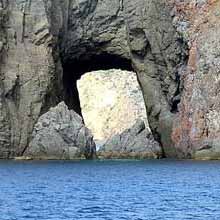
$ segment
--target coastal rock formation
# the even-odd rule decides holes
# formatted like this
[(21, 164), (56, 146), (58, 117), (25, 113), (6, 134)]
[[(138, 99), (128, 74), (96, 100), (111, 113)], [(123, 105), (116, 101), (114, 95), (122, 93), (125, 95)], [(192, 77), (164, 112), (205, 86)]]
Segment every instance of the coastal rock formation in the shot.
[(0, 58), (1, 56), (0, 65), (0, 158), (12, 158), (15, 156), (22, 156), (28, 145), (34, 125), (45, 106), (51, 103), (45, 103), (46, 97), (50, 92), (52, 88), (52, 82), (55, 77), (54, 62), (52, 55), (52, 49), (50, 45), (52, 39), (49, 28), (45, 6), (42, 0), (36, 1), (16, 1), (12, 0), (8, 1), (4, 0), (0, 2)]
[(152, 134), (149, 129), (145, 127), (145, 124), (143, 120), (137, 120), (133, 126), (131, 128), (127, 129), (120, 134), (117, 134), (108, 140), (107, 141), (104, 145), (98, 152), (98, 155), (102, 158), (132, 158), (141, 159), (158, 158), (162, 157), (162, 150), (158, 142), (155, 141)]
[(25, 153), (24, 156), (35, 159), (69, 159), (84, 158), (91, 159), (96, 157), (96, 151), (95, 144), (93, 141), (93, 137), (88, 129), (84, 125), (80, 116), (72, 110), (68, 110), (68, 108), (63, 101), (56, 106), (57, 107), (52, 108), (46, 113), (41, 116), (35, 126), (32, 136), (32, 140), (30, 143), (29, 147)]
[(95, 69), (112, 68), (120, 68), (128, 70), (134, 69), (137, 73), (145, 101), (151, 129), (155, 137), (162, 143), (167, 156), (174, 155), (171, 140), (173, 113), (175, 109), (179, 83), (177, 79), (178, 68), (184, 63), (185, 55), (184, 44), (173, 26), (170, 14), (170, 9), (165, 0), (130, 0), (126, 1), (116, 0), (106, 0), (102, 1), (92, 0), (78, 0), (74, 1), (64, 0), (41, 0), (37, 1), (21, 0), (2, 0), (1, 5), (1, 59), (0, 66), (1, 84), (0, 115), (1, 125), (0, 136), (1, 144), (0, 157), (9, 158), (16, 156), (22, 156), (28, 148), (34, 126), (41, 114), (47, 112), (49, 108), (64, 100), (69, 107), (80, 113), (80, 108), (75, 81), (84, 73)]
[(86, 126), (90, 129), (94, 137), (96, 143), (104, 143), (108, 139), (118, 133), (121, 133), (132, 126), (138, 118), (145, 121), (148, 127), (146, 111), (142, 92), (138, 83), (136, 73), (132, 72), (113, 69), (114, 70), (96, 71), (84, 74), (77, 82), (83, 118)]
[[(62, 59), (64, 79), (65, 102), (73, 108), (77, 106), (76, 99), (71, 99), (74, 95), (73, 87), (75, 78), (79, 78), (82, 74), (93, 70), (115, 68), (120, 68), (124, 70), (134, 70), (137, 74), (141, 87), (146, 105), (149, 123), (152, 131), (156, 139), (162, 143), (167, 157), (176, 156), (174, 145), (171, 138), (172, 128), (179, 99), (179, 70), (185, 63), (187, 57), (185, 43), (182, 37), (175, 30), (170, 12), (171, 9), (165, 0), (129, 0), (125, 1), (117, 0), (108, 0), (100, 1), (88, 0), (84, 1), (79, 0), (71, 2), (67, 9), (61, 11), (70, 12), (63, 18), (64, 24), (60, 34), (60, 51)], [(58, 3), (52, 3), (53, 6)]]
[(220, 159), (220, 144), (219, 140), (220, 136), (220, 83), (220, 79), (219, 75), (220, 71), (220, 40), (219, 36), (220, 32), (220, 1), (207, 0), (205, 1), (199, 1), (176, 3), (173, 11), (175, 23), (188, 42), (189, 48), (189, 59), (187, 67), (181, 76), (182, 86), (183, 84), (181, 103), (179, 106), (179, 110), (178, 119), (174, 122), (173, 137), (179, 158), (215, 159)]
[(84, 72), (101, 69), (118, 68), (136, 71), (143, 93), (150, 127), (154, 136), (162, 145), (165, 156), (169, 157), (194, 158), (218, 158), (219, 146), (218, 142), (219, 134), (219, 64), (219, 14), (220, 4), (218, 0), (125, 0), (105, 0), (101, 1), (93, 0), (40, 0), (36, 1), (24, 0), (1, 0), (0, 6), (0, 158), (12, 158), (16, 156), (21, 156), (28, 150), (32, 132), (35, 124), (40, 116), (63, 100), (72, 109), (80, 114), (80, 104), (76, 86), (76, 82)]

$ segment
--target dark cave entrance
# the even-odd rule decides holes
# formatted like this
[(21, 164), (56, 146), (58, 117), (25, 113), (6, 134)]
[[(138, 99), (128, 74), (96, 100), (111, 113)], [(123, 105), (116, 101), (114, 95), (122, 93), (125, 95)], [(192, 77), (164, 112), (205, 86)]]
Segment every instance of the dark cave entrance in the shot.
[(82, 75), (88, 72), (99, 70), (119, 69), (124, 70), (130, 71), (134, 71), (130, 60), (122, 57), (105, 53), (102, 54), (87, 56), (80, 58), (70, 60), (66, 60), (68, 61), (62, 63), (63, 65), (63, 82), (64, 96), (64, 100), (67, 105), (70, 109), (72, 109), (79, 114), (82, 115), (81, 111), (79, 95), (77, 87), (77, 80), (79, 80)]

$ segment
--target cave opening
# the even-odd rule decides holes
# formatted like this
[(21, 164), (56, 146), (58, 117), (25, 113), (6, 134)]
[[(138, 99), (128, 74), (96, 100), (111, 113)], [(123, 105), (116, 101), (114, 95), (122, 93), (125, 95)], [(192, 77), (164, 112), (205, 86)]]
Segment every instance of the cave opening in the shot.
[(130, 60), (122, 57), (104, 53), (102, 54), (81, 57), (77, 59), (73, 59), (63, 62), (63, 78), (64, 100), (69, 109), (73, 109), (77, 113), (82, 116), (85, 124), (93, 134), (97, 149), (102, 146), (102, 144), (115, 135), (123, 132), (133, 126), (137, 120), (141, 120), (145, 122), (146, 127), (149, 128), (145, 104), (142, 92), (137, 78), (137, 74), (134, 71)]
[(76, 112), (82, 116), (82, 113), (80, 103), (79, 95), (77, 87), (77, 82), (81, 77), (83, 75), (88, 72), (100, 70), (102, 70), (119, 69), (129, 71), (134, 71), (132, 67), (131, 61), (129, 59), (118, 56), (113, 55), (106, 53), (102, 53), (102, 54), (79, 57), (80, 58), (71, 59), (64, 62), (62, 62), (63, 70), (63, 86), (64, 100), (68, 107)]

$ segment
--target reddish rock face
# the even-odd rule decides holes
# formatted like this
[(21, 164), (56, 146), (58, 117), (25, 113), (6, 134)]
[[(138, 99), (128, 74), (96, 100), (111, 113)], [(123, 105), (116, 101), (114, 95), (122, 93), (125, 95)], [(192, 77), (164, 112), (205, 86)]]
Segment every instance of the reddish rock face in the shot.
[[(220, 96), (219, 92), (220, 86), (220, 41), (219, 37), (220, 31), (220, 1), (196, 1), (198, 4), (191, 4), (186, 2), (181, 3), (181, 8), (176, 7), (175, 12), (177, 19), (182, 22), (187, 22), (188, 28), (186, 31), (190, 48), (187, 69), (182, 75), (183, 86), (181, 102), (179, 106), (179, 113), (177, 119), (174, 123), (172, 138), (176, 146), (179, 157), (184, 157), (204, 159), (219, 159), (220, 145), (219, 139), (220, 135)], [(204, 2), (200, 4), (199, 2)]]

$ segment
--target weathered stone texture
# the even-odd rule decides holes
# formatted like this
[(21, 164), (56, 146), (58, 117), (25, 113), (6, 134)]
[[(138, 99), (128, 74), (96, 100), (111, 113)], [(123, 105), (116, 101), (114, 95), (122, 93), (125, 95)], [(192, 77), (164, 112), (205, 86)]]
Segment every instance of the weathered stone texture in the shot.
[(175, 21), (179, 21), (187, 23), (187, 27), (184, 31), (187, 37), (190, 50), (189, 53), (189, 59), (187, 69), (182, 75), (183, 89), (181, 103), (179, 107), (179, 117), (174, 126), (173, 137), (179, 157), (183, 157), (205, 159), (220, 159), (220, 146), (219, 142), (220, 130), (220, 119), (219, 114), (220, 110), (219, 95), (219, 84), (220, 80), (219, 76), (220, 70), (220, 42), (219, 38), (220, 30), (220, 1), (198, 1), (197, 4), (185, 5), (185, 7), (182, 6), (180, 12), (176, 11)]
[[(162, 144), (166, 156), (197, 157), (211, 153), (210, 158), (218, 158), (219, 116), (219, 41), (219, 0), (197, 0), (193, 1), (161, 0), (105, 0), (101, 1), (87, 0), (41, 0), (35, 1), (11, 0), (9, 1), (1, 1), (0, 16), (0, 49), (1, 53), (0, 78), (0, 142), (1, 146), (0, 157), (12, 157), (16, 155), (22, 155), (28, 146), (34, 125), (41, 114), (65, 98), (69, 94), (63, 82), (70, 64), (78, 69), (83, 67), (76, 63), (91, 61), (99, 56), (108, 55), (129, 61), (132, 67), (137, 73), (145, 101), (150, 126), (154, 135)], [(187, 52), (189, 48), (189, 59), (187, 64)]]
[(178, 70), (185, 60), (185, 50), (184, 43), (173, 27), (172, 21), (169, 8), (164, 1), (151, 0), (125, 1), (116, 0), (112, 1), (106, 0), (101, 2), (88, 0), (89, 1), (75, 1), (69, 4), (69, 24), (64, 36), (61, 40), (61, 52), (64, 63), (73, 60), (82, 60), (93, 59), (95, 55), (109, 54), (122, 57), (131, 61), (133, 67), (137, 73), (141, 86), (146, 104), (147, 111), (151, 128), (155, 136), (160, 139), (168, 156), (175, 156), (173, 145), (171, 138), (172, 126), (174, 115), (171, 111), (175, 111), (175, 102), (178, 102), (179, 97), (178, 90), (179, 86), (178, 75)]
[[(0, 132), (1, 139), (4, 139), (4, 143), (1, 146), (0, 157), (12, 157), (15, 155), (21, 155), (27, 147), (29, 138), (35, 122), (39, 116), (45, 96), (48, 91), (51, 79), (54, 73), (53, 66), (54, 66), (50, 46), (51, 36), (49, 32), (49, 27), (43, 1), (15, 1), (14, 0), (5, 2), (4, 9), (4, 21), (2, 24), (2, 30), (4, 34), (2, 54), (1, 65), (1, 105), (4, 109), (0, 111), (0, 115), (4, 122), (3, 124), (7, 124), (7, 130), (4, 126)], [(7, 114), (7, 118), (3, 116)]]
[(35, 126), (32, 136), (32, 140), (29, 146), (24, 155), (28, 158), (37, 159), (72, 159), (83, 158), (92, 159), (96, 157), (96, 150), (91, 133), (84, 125), (81, 117), (72, 110), (68, 110), (68, 108), (63, 101), (56, 106), (57, 107), (52, 108), (46, 113), (41, 116)]
[(147, 106), (150, 124), (155, 137), (160, 137), (167, 155), (173, 154), (168, 147), (172, 145), (170, 137), (173, 114), (169, 112), (173, 108), (173, 104), (178, 88), (178, 82), (176, 78), (177, 68), (182, 62), (183, 54), (182, 44), (172, 25), (172, 20), (169, 14), (169, 9), (163, 0), (139, 0), (133, 1), (108, 0), (100, 1), (88, 0), (84, 1), (80, 0), (73, 1), (65, 0), (45, 0), (33, 1), (13, 0), (4, 2), (2, 13), (6, 14), (2, 25), (3, 38), (2, 42), (3, 54), (1, 64), (1, 114), (2, 126), (0, 134), (2, 142), (1, 151), (2, 158), (6, 153), (9, 157), (15, 155), (22, 155), (28, 146), (33, 127), (40, 114), (44, 112), (51, 106), (56, 104), (66, 96), (62, 81), (63, 74), (61, 62), (65, 70), (65, 65), (73, 61), (90, 59), (94, 56), (108, 54), (132, 61), (133, 68), (138, 72), (138, 76)]
[(146, 128), (144, 121), (139, 119), (135, 122), (131, 128), (127, 129), (120, 134), (116, 134), (116, 135), (108, 139), (106, 143), (101, 148), (98, 152), (98, 155), (103, 158), (109, 158), (107, 159), (118, 158), (134, 158), (138, 159), (161, 158), (163, 155), (162, 150), (158, 142), (155, 141), (152, 135), (152, 134), (148, 128)]

